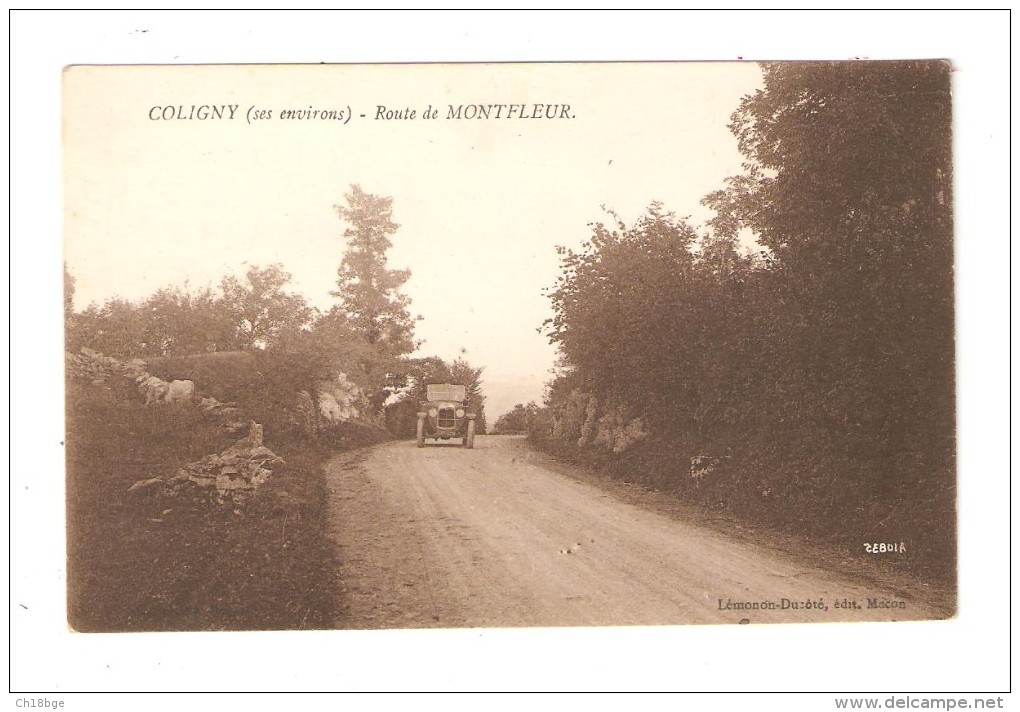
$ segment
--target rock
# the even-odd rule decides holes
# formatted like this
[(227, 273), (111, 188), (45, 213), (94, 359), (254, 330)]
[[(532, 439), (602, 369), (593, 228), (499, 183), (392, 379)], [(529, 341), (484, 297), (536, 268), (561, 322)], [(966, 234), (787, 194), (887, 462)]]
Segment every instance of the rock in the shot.
[(190, 380), (175, 380), (168, 384), (165, 399), (169, 402), (186, 402), (191, 400), (194, 394), (195, 388), (194, 382)]
[(227, 421), (221, 426), (224, 431), (232, 435), (236, 435), (244, 430), (248, 426), (244, 423), (239, 421)]
[[(248, 425), (248, 434), (220, 453), (210, 454), (179, 469), (173, 477), (168, 480), (156, 478), (137, 483), (131, 489), (140, 490), (161, 483), (165, 485), (164, 495), (171, 497), (190, 496), (200, 501), (216, 501), (226, 504), (242, 502), (273, 475), (271, 467), (284, 464), (284, 460), (263, 444), (263, 427), (252, 420)], [(199, 487), (204, 489), (188, 492), (190, 487)], [(213, 487), (217, 492), (211, 493)]]
[(213, 411), (218, 409), (223, 405), (214, 398), (210, 397), (205, 397), (200, 400), (199, 405), (203, 410), (208, 411)]
[(252, 449), (249, 457), (253, 460), (261, 460), (262, 464), (269, 463), (276, 465), (286, 464), (284, 460), (271, 450), (264, 446)]
[(231, 477), (230, 475), (222, 474), (216, 477), (215, 482), (216, 488), (221, 494), (230, 491), (241, 489), (249, 489), (254, 486), (241, 477)]
[(128, 490), (128, 492), (133, 492), (147, 489), (159, 485), (164, 484), (165, 480), (159, 477), (154, 477), (148, 479), (139, 481), (133, 484)]
[(272, 474), (271, 470), (259, 467), (255, 471), (251, 478), (251, 482), (254, 487), (257, 487), (265, 483)]
[(249, 426), (249, 431), (246, 437), (240, 439), (221, 454), (224, 456), (235, 455), (243, 453), (246, 455), (251, 451), (262, 446), (263, 430), (262, 425), (254, 421), (250, 421)]
[(263, 444), (263, 425), (251, 420), (248, 438), (252, 448), (260, 448)]
[(215, 469), (223, 465), (232, 463), (234, 461), (231, 458), (220, 454), (212, 454), (204, 456), (201, 460), (194, 464), (208, 470)]
[(224, 414), (231, 414), (237, 412), (237, 404), (232, 402), (226, 403), (220, 402), (212, 396), (201, 398), (200, 405), (204, 410)]
[(145, 397), (145, 404), (149, 405), (164, 399), (169, 390), (170, 384), (154, 376), (150, 376), (139, 384), (139, 389)]
[[(318, 405), (320, 413), (327, 421), (334, 423), (346, 422), (359, 416), (358, 405), (365, 400), (364, 392), (355, 384), (348, 380), (346, 374), (341, 372), (334, 380), (319, 383), (317, 387), (318, 395)], [(299, 394), (299, 406), (303, 407), (304, 401), (302, 394), (308, 393), (304, 391)]]
[(188, 480), (201, 487), (209, 487), (217, 485), (217, 476), (212, 474), (200, 473), (191, 473), (188, 478)]

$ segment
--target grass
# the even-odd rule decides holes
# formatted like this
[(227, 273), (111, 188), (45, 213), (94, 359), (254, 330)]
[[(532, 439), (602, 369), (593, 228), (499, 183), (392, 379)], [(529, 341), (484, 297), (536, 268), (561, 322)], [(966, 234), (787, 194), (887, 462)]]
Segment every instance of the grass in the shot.
[(194, 406), (142, 405), (129, 381), (115, 377), (100, 385), (69, 379), (67, 390), (68, 623), (78, 631), (254, 630), (333, 628), (338, 609), (333, 576), (336, 566), (334, 548), (324, 539), (326, 495), (322, 467), (331, 450), (302, 443), (272, 444), (286, 462), (246, 505), (233, 507), (184, 498), (165, 499), (153, 494), (128, 493), (128, 488), (138, 480), (171, 474), (179, 467), (206, 454), (222, 450), (232, 442), (215, 420)]
[(181, 379), (193, 379), (202, 392), (224, 402), (250, 399), (256, 395), (259, 388), (261, 379), (255, 354), (250, 352), (235, 351), (231, 352), (218, 352), (176, 357), (157, 357), (146, 359), (147, 371), (166, 380)]

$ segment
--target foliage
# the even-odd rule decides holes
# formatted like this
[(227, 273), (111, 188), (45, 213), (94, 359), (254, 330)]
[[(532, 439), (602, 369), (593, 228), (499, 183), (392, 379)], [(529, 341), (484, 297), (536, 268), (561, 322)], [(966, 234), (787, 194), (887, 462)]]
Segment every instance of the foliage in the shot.
[(286, 413), (291, 424), (301, 422), (310, 435), (316, 438), (325, 433), (333, 442), (347, 434), (335, 428), (329, 433), (317, 407), (312, 407), (309, 412), (299, 417), (294, 394), (304, 391), (310, 395), (312, 404), (318, 404), (322, 393), (342, 374), (375, 401), (379, 402), (380, 394), (371, 390), (382, 379), (385, 365), (379, 361), (377, 352), (353, 329), (335, 314), (327, 314), (314, 321), (310, 329), (291, 333), (274, 345), (259, 354), (260, 369), (266, 376), (267, 387), (281, 404), (280, 413)]
[(780, 303), (775, 328), (787, 335), (784, 361), (800, 355), (803, 377), (822, 398), (814, 398), (812, 416), (827, 428), (838, 429), (854, 449), (889, 454), (906, 450), (943, 451), (952, 436), (953, 342), (951, 166), (949, 67), (943, 62), (765, 64), (763, 89), (743, 101), (731, 126), (748, 161), (750, 177), (741, 190), (707, 196), (706, 203), (720, 210), (721, 219), (738, 220), (755, 231), (773, 263), (769, 300)]
[(464, 358), (457, 358), (450, 364), (450, 383), (465, 385), (467, 401), (470, 405), (470, 410), (476, 414), (476, 433), (481, 434), (487, 433), (487, 425), (485, 411), (485, 396), (482, 390), (482, 367), (472, 367)]
[(448, 363), (437, 356), (403, 359), (389, 376), (388, 394), (405, 394), (386, 408), (386, 419), (388, 430), (399, 437), (412, 437), (415, 433), (418, 405), (426, 399), (426, 385), (433, 383), (452, 383), (465, 386), (470, 410), (476, 414), (476, 432), (483, 435), (486, 431), (485, 400), (481, 377), (483, 369), (473, 367), (462, 357)]
[[(150, 476), (171, 476), (180, 466), (228, 446), (232, 439), (198, 405), (144, 406), (132, 382), (115, 377), (101, 386), (71, 378), (67, 385), (67, 462), (68, 622), (78, 631), (137, 631), (319, 629), (332, 627), (339, 612), (334, 578), (335, 548), (326, 536), (326, 494), (322, 467), (328, 453), (297, 442), (273, 444), (287, 462), (260, 490), (257, 498), (237, 509), (206, 505), (183, 498), (168, 501), (127, 491), (137, 480)], [(235, 365), (254, 358), (248, 351), (229, 360)], [(228, 379), (228, 363), (214, 365)]]
[(224, 277), (220, 285), (224, 307), (236, 329), (241, 348), (264, 348), (279, 340), (287, 332), (292, 332), (306, 326), (311, 318), (312, 312), (302, 296), (283, 291), (292, 276), (279, 265), (275, 264), (265, 268), (250, 266), (243, 282), (232, 276)]
[[(144, 357), (150, 372), (165, 379), (193, 379), (200, 394), (239, 407), (241, 421), (252, 418), (265, 426), (266, 443), (284, 455), (287, 463), (247, 507), (223, 511), (144, 501), (126, 493), (131, 484), (146, 475), (169, 475), (185, 462), (222, 448), (225, 429), (196, 404), (142, 406), (133, 383), (117, 378), (105, 383), (68, 382), (68, 412), (70, 621), (81, 630), (162, 630), (332, 627), (336, 610), (333, 549), (324, 537), (326, 497), (321, 469), (328, 452), (309, 440), (309, 435), (333, 447), (348, 448), (381, 442), (388, 434), (373, 421), (321, 426), (318, 394), (342, 373), (367, 393), (377, 411), (389, 393), (385, 388), (401, 357), (415, 348), (407, 298), (397, 291), (410, 273), (385, 269), (385, 255), (393, 229), (388, 200), (366, 195), (355, 186), (339, 215), (350, 221), (348, 253), (338, 274), (341, 304), (325, 314), (316, 314), (300, 295), (286, 291), (291, 276), (279, 265), (249, 268), (244, 278), (224, 277), (217, 290), (167, 287), (136, 303), (119, 297), (74, 313), (74, 279), (65, 267), (64, 301), (67, 349), (87, 347), (124, 359)], [(465, 364), (454, 364), (464, 374), (481, 374)], [(348, 395), (360, 391), (344, 379)]]
[(160, 289), (143, 302), (141, 309), (145, 314), (145, 323), (142, 337), (148, 352), (168, 356), (231, 350), (241, 347), (243, 342), (238, 338), (238, 327), (225, 303), (221, 302), (215, 293), (208, 287), (193, 293), (177, 287), (168, 287)]
[(525, 433), (530, 430), (539, 412), (539, 405), (532, 401), (526, 404), (517, 403), (512, 410), (500, 416), (496, 421), (493, 430), (497, 433)]
[(414, 320), (409, 311), (410, 299), (398, 290), (410, 277), (410, 270), (393, 270), (388, 268), (386, 253), (392, 245), (390, 237), (399, 227), (392, 219), (392, 198), (366, 194), (359, 185), (354, 185), (345, 196), (347, 204), (335, 206), (340, 218), (349, 224), (344, 233), (347, 249), (337, 272), (337, 291), (331, 293), (340, 299), (339, 310), (355, 330), (361, 333), (368, 343), (379, 347), (380, 351), (395, 356), (412, 352), (416, 346), (413, 336)]
[(65, 351), (74, 353), (86, 345), (84, 332), (80, 324), (81, 316), (74, 311), (75, 278), (70, 272), (65, 261), (63, 268), (64, 314), (65, 340)]
[(65, 262), (63, 266), (63, 288), (64, 292), (63, 297), (65, 321), (68, 317), (73, 314), (73, 301), (76, 281), (69, 271)]
[(106, 354), (122, 358), (174, 356), (202, 353), (264, 348), (275, 344), (308, 326), (313, 313), (301, 296), (283, 291), (291, 277), (278, 264), (263, 268), (251, 266), (243, 281), (228, 275), (221, 280), (219, 294), (209, 286), (193, 292), (186, 287), (165, 287), (137, 303), (115, 296), (101, 305), (92, 304), (81, 313), (69, 312), (74, 279), (68, 273), (65, 278), (65, 321), (69, 351), (87, 346)]
[(77, 314), (66, 323), (68, 345), (87, 346), (107, 355), (122, 358), (132, 358), (138, 356), (154, 355), (155, 350), (147, 343), (145, 335), (145, 312), (143, 306), (118, 297), (109, 298), (103, 305), (90, 304), (83, 312)]
[[(580, 252), (562, 251), (563, 275), (550, 293), (554, 314), (545, 327), (559, 348), (566, 366), (550, 389), (547, 408), (531, 421), (535, 437), (550, 447), (598, 461), (622, 472), (640, 472), (712, 507), (724, 507), (744, 517), (817, 535), (907, 537), (919, 558), (952, 569), (954, 421), (950, 103), (948, 67), (942, 62), (788, 63), (763, 65), (764, 88), (742, 101), (730, 125), (746, 158), (745, 170), (703, 201), (717, 212), (703, 235), (655, 202), (631, 227), (618, 220), (592, 226), (592, 237)], [(739, 245), (756, 237), (761, 251), (750, 255)]]

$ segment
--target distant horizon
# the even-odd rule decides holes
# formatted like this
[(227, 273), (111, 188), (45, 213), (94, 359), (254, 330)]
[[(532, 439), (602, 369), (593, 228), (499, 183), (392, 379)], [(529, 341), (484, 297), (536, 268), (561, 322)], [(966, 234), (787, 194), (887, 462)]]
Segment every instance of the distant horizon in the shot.
[[(428, 350), (426, 341), (423, 346), (405, 357), (409, 359), (437, 357), (449, 363), (460, 358), (466, 359), (471, 366), (483, 368), (482, 379), (482, 393), (486, 399), (486, 417), (490, 428), (498, 417), (511, 411), (518, 404), (525, 405), (532, 401), (542, 404), (545, 386), (553, 377), (553, 365), (549, 370), (545, 381), (540, 384), (540, 391), (538, 395), (524, 400), (517, 400), (498, 412), (494, 412), (489, 391), (492, 385), (484, 371), (485, 364), (475, 363), (469, 359), (466, 353), (441, 354)], [(133, 303), (143, 301), (161, 289), (172, 289), (177, 288), (191, 294), (210, 289), (215, 293), (222, 293), (216, 280), (199, 285), (189, 283), (179, 284), (168, 284), (155, 288), (148, 294), (129, 299), (119, 294), (111, 294), (99, 300), (95, 298), (86, 304), (81, 304), (77, 287), (73, 299), (74, 312), (80, 313), (92, 307), (100, 307), (107, 302), (114, 299), (125, 299)], [(495, 381), (496, 392), (519, 392), (525, 389), (533, 389), (531, 383), (516, 383), (511, 380)], [(242, 276), (244, 271), (249, 265), (243, 262), (238, 271), (224, 275)], [(231, 353), (244, 351), (241, 349), (229, 349), (218, 353)], [(324, 314), (332, 304), (326, 307), (314, 307)], [(201, 355), (208, 352), (199, 351), (191, 354), (183, 354), (183, 356)], [(288, 292), (302, 294), (296, 290), (288, 288)], [(144, 357), (148, 360), (167, 357)], [(72, 278), (77, 279), (76, 275), (68, 269)], [(261, 267), (269, 265), (255, 265)]]

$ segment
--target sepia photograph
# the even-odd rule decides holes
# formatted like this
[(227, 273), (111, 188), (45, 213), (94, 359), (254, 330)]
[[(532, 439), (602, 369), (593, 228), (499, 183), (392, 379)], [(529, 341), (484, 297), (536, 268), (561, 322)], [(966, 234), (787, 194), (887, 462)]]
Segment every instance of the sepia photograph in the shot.
[(648, 625), (938, 619), (955, 613), (955, 524), (951, 65), (938, 60), (906, 62), (641, 63), (203, 67), (69, 67), (64, 75), (69, 624), (80, 631)]
[(727, 61), (607, 61), (67, 63), (59, 79), (63, 377), (63, 572), (64, 633), (87, 647), (156, 639), (177, 646), (271, 634), (286, 647), (368, 641), (384, 659), (394, 639), (465, 655), (467, 635), (529, 649), (581, 635), (665, 635), (686, 645), (713, 636), (727, 649), (753, 628), (757, 650), (774, 634), (864, 636), (890, 629), (938, 638), (961, 617), (960, 497), (959, 245), (954, 58), (922, 54), (913, 58), (731, 59)]

